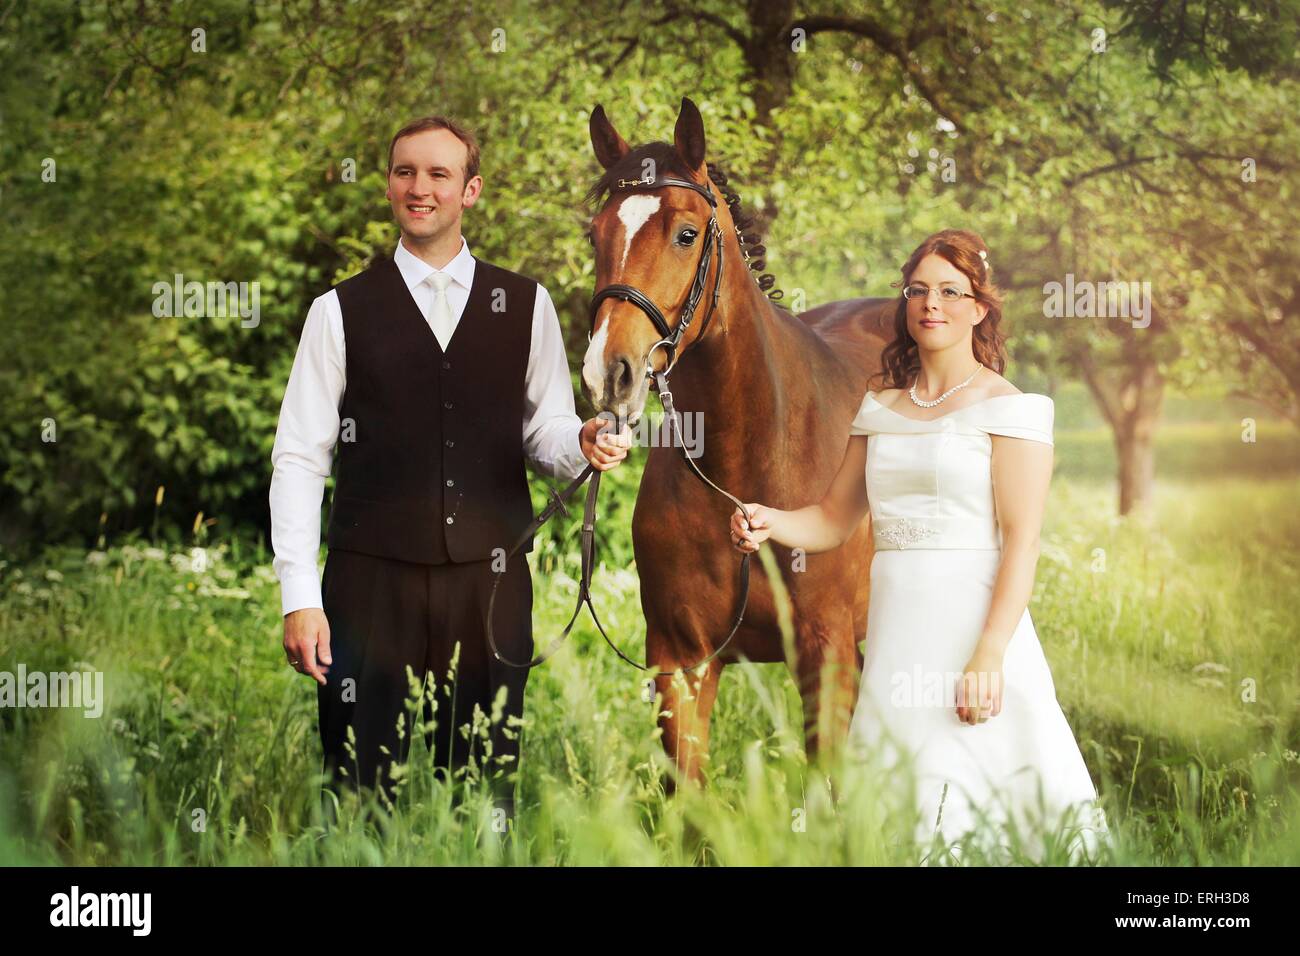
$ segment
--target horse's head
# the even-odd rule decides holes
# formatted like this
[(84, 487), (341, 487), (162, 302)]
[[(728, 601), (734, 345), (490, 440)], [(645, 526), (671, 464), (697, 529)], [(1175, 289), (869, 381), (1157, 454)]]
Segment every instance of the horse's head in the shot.
[[(723, 247), (720, 236), (730, 236), (734, 226), (728, 207), (710, 180), (705, 159), (705, 140), (702, 116), (693, 102), (683, 98), (672, 144), (657, 142), (632, 149), (618, 133), (599, 104), (590, 117), (590, 134), (595, 155), (606, 171), (591, 190), (592, 198), (607, 197), (591, 224), (591, 238), (596, 254), (596, 299), (593, 306), (591, 343), (583, 360), (583, 391), (598, 410), (624, 415), (634, 424), (643, 413), (650, 382), (647, 370), (662, 371), (700, 338), (714, 307)], [(673, 349), (662, 342), (679, 329), (685, 313), (689, 322)]]

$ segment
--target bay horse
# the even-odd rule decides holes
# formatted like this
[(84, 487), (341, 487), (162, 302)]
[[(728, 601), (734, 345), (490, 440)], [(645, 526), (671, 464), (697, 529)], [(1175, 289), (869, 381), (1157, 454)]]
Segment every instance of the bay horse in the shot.
[[(695, 461), (711, 481), (740, 499), (792, 510), (815, 503), (829, 487), (847, 448), (849, 428), (890, 336), (897, 299), (866, 298), (834, 302), (797, 315), (774, 303), (755, 280), (742, 241), (753, 246), (735, 195), (712, 177), (706, 161), (704, 124), (696, 104), (683, 98), (671, 145), (659, 141), (631, 149), (597, 104), (588, 123), (594, 154), (604, 171), (587, 198), (604, 203), (591, 222), (598, 290), (631, 286), (657, 305), (661, 319), (676, 329), (696, 278), (717, 296), (695, 294), (702, 320), (692, 321), (675, 349), (664, 348), (651, 311), (624, 298), (597, 296), (582, 372), (582, 390), (594, 407), (636, 425), (644, 411), (653, 373), (671, 365), (674, 402), (683, 413), (702, 412), (704, 447)], [(652, 443), (636, 500), (632, 531), (645, 622), (647, 667), (656, 668), (663, 745), (682, 779), (699, 784), (708, 754), (710, 719), (722, 669), (727, 663), (786, 661), (772, 588), (765, 575), (755, 575), (744, 620), (726, 651), (683, 682), (672, 675), (706, 658), (729, 632), (736, 612), (740, 555), (731, 544), (728, 525), (733, 506), (689, 472), (679, 449)], [(802, 701), (808, 756), (829, 755), (846, 736), (862, 666), (872, 550), (868, 516), (839, 549), (801, 556), (770, 542), (791, 600), (795, 641), (793, 666)], [(704, 258), (711, 215), (722, 233), (721, 257)]]

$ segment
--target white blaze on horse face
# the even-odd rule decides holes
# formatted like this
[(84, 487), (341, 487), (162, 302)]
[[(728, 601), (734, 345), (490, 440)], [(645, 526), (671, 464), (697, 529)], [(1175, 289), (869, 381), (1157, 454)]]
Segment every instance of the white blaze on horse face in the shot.
[[(617, 209), (617, 215), (624, 228), (624, 247), (615, 281), (621, 281), (622, 276), (634, 237), (660, 207), (660, 197), (638, 194), (628, 196), (621, 201)], [(608, 338), (610, 320), (606, 320), (593, 335), (583, 361), (582, 377), (593, 403), (599, 405), (603, 399), (607, 363), (605, 354)]]
[(603, 397), (603, 390), (605, 363), (604, 355), (610, 322), (607, 318), (592, 338), (584, 357), (582, 376), (589, 390), (592, 402), (598, 405)]
[(618, 207), (617, 215), (624, 228), (625, 243), (620, 264), (620, 274), (625, 266), (632, 242), (637, 232), (660, 207), (660, 197), (651, 195), (637, 194), (625, 198)]

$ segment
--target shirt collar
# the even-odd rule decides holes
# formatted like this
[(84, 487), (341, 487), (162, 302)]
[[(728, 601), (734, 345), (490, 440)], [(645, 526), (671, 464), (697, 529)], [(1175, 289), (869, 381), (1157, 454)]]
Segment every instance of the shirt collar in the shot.
[[(409, 290), (426, 280), (429, 275), (437, 270), (408, 250), (399, 239), (393, 258)], [(471, 289), (474, 273), (475, 261), (468, 248), (467, 242), (462, 235), (461, 248), (457, 255), (441, 270), (450, 274), (453, 280), (467, 290)]]

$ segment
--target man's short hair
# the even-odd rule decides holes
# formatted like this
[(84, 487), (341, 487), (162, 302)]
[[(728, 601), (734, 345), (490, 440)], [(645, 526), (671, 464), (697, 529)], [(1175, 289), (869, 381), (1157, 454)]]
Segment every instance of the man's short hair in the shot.
[(396, 142), (402, 138), (428, 130), (444, 129), (450, 132), (466, 145), (467, 151), (465, 167), (465, 179), (466, 183), (479, 173), (480, 149), (474, 133), (468, 128), (449, 118), (437, 115), (431, 115), (420, 118), (409, 123), (397, 132), (390, 143), (388, 158), (388, 172), (391, 173), (393, 166), (393, 153)]

